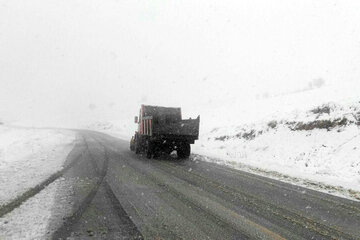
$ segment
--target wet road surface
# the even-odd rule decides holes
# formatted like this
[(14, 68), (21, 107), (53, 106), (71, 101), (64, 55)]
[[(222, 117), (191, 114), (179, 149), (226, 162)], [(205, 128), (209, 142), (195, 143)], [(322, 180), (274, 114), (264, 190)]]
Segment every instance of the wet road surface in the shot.
[(360, 239), (360, 203), (307, 189), (226, 167), (193, 159), (179, 160), (169, 157), (162, 157), (150, 160), (129, 150), (129, 143), (125, 141), (100, 133), (88, 131), (79, 131), (81, 139), (67, 159), (67, 164), (72, 167), (62, 175), (66, 178), (77, 178), (74, 188), (74, 211), (72, 216), (64, 220), (64, 224), (53, 235), (53, 239), (227, 239)]

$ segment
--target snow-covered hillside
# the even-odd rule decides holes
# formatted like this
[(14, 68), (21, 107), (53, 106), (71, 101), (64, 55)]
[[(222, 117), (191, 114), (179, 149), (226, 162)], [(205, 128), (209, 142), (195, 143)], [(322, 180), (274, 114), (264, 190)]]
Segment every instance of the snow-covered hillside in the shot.
[(103, 122), (99, 121), (91, 123), (84, 124), (84, 127), (81, 127), (90, 130), (102, 132), (106, 133), (115, 137), (121, 138), (127, 140), (131, 138), (131, 134), (133, 134), (131, 126), (129, 126), (125, 123), (122, 121), (117, 120), (119, 121), (105, 121)]
[(360, 101), (342, 105), (334, 103), (329, 103), (304, 111), (296, 111), (269, 118), (260, 122), (221, 127), (214, 126), (210, 131), (202, 133), (201, 138), (194, 147), (194, 151), (199, 154), (212, 157), (206, 160), (241, 168), (245, 164), (255, 169), (260, 169), (287, 175), (296, 178), (307, 179), (331, 185), (360, 191)]

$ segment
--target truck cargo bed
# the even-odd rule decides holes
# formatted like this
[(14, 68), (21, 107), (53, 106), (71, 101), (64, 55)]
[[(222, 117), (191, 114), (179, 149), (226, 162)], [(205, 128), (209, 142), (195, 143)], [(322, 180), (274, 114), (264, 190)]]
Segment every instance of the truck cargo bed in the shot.
[(199, 118), (193, 119), (182, 120), (180, 121), (175, 123), (163, 124), (154, 124), (152, 131), (153, 136), (154, 135), (175, 136), (184, 137), (188, 137), (197, 140), (199, 135), (199, 127), (200, 117), (197, 117)]

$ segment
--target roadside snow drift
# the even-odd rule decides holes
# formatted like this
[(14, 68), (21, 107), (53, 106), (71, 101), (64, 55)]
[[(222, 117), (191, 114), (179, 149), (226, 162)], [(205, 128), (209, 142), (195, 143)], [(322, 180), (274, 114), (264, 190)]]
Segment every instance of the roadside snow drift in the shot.
[(107, 121), (101, 122), (101, 121), (89, 123), (90, 124), (84, 124), (83, 128), (90, 130), (102, 132), (122, 139), (126, 139), (126, 140), (130, 139), (133, 133), (130, 129), (132, 128), (125, 123), (119, 120), (116, 121)]
[[(202, 135), (200, 139), (194, 147), (194, 152), (211, 157), (204, 160), (212, 161), (233, 166), (244, 164), (267, 171), (272, 171), (293, 177), (311, 180), (335, 186), (360, 191), (360, 102), (353, 103), (341, 105), (332, 103), (327, 104), (302, 112), (296, 112), (285, 114), (283, 118), (275, 117), (259, 123), (222, 127), (215, 127)], [(360, 199), (356, 194), (352, 197)]]
[(61, 169), (68, 154), (73, 147), (75, 136), (74, 132), (65, 130), (52, 130), (42, 129), (20, 128), (5, 126), (0, 126), (0, 206), (7, 204), (21, 194), (45, 180), (52, 174)]
[(72, 211), (72, 192), (73, 194), (72, 182), (63, 178), (59, 178), (45, 188), (40, 192), (26, 201), (20, 206), (4, 216), (0, 218), (0, 239), (12, 239), (16, 240), (23, 239), (25, 240), (30, 239), (51, 239), (51, 234), (61, 226), (63, 218), (67, 217), (68, 213)]

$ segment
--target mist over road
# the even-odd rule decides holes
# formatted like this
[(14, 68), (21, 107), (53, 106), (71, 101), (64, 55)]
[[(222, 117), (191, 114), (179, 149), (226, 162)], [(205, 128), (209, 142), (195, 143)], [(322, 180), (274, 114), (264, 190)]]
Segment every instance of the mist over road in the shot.
[(75, 198), (73, 215), (65, 219), (64, 223), (53, 235), (54, 239), (70, 237), (80, 239), (96, 237), (98, 239), (218, 239), (360, 239), (360, 203), (318, 192), (259, 176), (210, 163), (195, 160), (191, 158), (187, 160), (179, 160), (168, 157), (149, 160), (130, 151), (128, 142), (98, 132), (78, 131), (83, 140), (76, 146), (67, 161), (73, 165), (64, 175), (65, 178), (78, 178), (74, 194)]

